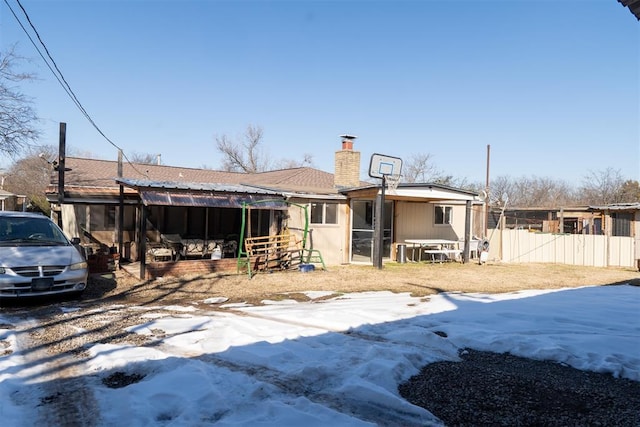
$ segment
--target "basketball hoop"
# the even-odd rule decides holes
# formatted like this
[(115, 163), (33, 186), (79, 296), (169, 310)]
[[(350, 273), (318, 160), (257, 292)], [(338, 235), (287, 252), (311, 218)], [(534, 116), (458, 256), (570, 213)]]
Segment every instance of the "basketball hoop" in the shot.
[(384, 220), (385, 193), (386, 187), (395, 192), (400, 180), (402, 165), (402, 160), (401, 158), (374, 153), (371, 158), (369, 169), (369, 177), (382, 179), (380, 198), (376, 198), (376, 212), (377, 220), (374, 221), (375, 225), (374, 231), (373, 258), (374, 264), (377, 268), (382, 269), (383, 265), (382, 261), (384, 249), (384, 232), (383, 228)]
[(389, 190), (396, 190), (401, 180), (401, 175), (399, 174), (395, 174), (393, 175), (387, 175), (385, 178), (386, 183)]
[(373, 178), (382, 178), (384, 175), (388, 180), (393, 175), (400, 175), (402, 167), (402, 159), (395, 157), (374, 153), (371, 158), (369, 169), (369, 176)]

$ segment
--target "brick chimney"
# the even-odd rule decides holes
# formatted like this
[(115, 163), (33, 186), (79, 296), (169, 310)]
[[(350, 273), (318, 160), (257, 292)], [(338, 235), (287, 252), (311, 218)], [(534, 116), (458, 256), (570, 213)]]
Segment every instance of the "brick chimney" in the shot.
[(342, 150), (335, 152), (335, 161), (334, 184), (335, 188), (347, 188), (358, 187), (360, 184), (360, 152), (356, 151), (353, 151), (353, 146), (354, 140), (358, 137), (346, 134), (340, 136), (342, 139)]

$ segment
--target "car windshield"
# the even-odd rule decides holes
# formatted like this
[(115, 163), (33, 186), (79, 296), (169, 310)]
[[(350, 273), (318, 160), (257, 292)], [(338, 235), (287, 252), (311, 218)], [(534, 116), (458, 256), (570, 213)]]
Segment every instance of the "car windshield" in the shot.
[(12, 217), (10, 218), (4, 217), (0, 219), (0, 246), (13, 245), (63, 245), (68, 244), (68, 241), (60, 229), (52, 221), (45, 217), (41, 218), (27, 217)]

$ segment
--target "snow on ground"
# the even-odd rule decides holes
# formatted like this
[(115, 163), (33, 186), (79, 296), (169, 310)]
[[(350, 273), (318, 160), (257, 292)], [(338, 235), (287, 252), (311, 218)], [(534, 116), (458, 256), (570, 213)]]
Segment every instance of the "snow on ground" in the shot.
[[(206, 301), (213, 309), (205, 312), (188, 307), (170, 307), (165, 316), (146, 316), (144, 322), (129, 329), (137, 334), (149, 336), (153, 344), (147, 346), (96, 344), (87, 349), (90, 357), (80, 367), (101, 411), (96, 425), (170, 426), (321, 426), (332, 425), (353, 426), (383, 424), (411, 426), (433, 423), (435, 418), (424, 409), (411, 405), (399, 396), (397, 386), (419, 372), (422, 366), (438, 360), (458, 360), (458, 350), (465, 347), (513, 354), (536, 359), (558, 361), (577, 368), (640, 381), (640, 287), (626, 285), (543, 291), (526, 291), (500, 295), (447, 293), (421, 299), (387, 292), (359, 293), (301, 303), (292, 300), (266, 301), (263, 306), (225, 305), (225, 299)], [(0, 317), (0, 340), (7, 347), (0, 359), (0, 416), (4, 426), (24, 425), (35, 419), (39, 404), (34, 368), (25, 369), (15, 329), (1, 329), (15, 320)], [(138, 380), (122, 388), (109, 388), (101, 380), (117, 372), (134, 377)], [(326, 297), (321, 293), (308, 293), (311, 298)]]

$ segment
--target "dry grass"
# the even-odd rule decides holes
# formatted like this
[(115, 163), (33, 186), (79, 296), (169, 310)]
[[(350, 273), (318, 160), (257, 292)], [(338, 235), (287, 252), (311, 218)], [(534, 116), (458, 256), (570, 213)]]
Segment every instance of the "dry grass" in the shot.
[(256, 304), (265, 299), (294, 298), (298, 300), (307, 300), (304, 291), (329, 291), (335, 294), (370, 291), (407, 292), (418, 297), (446, 291), (498, 293), (529, 289), (552, 289), (593, 285), (608, 285), (624, 283), (640, 284), (640, 273), (632, 269), (582, 267), (554, 264), (488, 264), (484, 265), (451, 263), (443, 264), (404, 264), (388, 263), (381, 270), (370, 266), (333, 266), (326, 271), (318, 270), (307, 273), (292, 271), (256, 274), (251, 280), (245, 274), (218, 274), (173, 278), (168, 277), (146, 282), (135, 279), (120, 271), (112, 278), (95, 278), (85, 298), (105, 298), (142, 304), (148, 304), (188, 302), (192, 303), (215, 297), (225, 297), (231, 302), (248, 302)]

